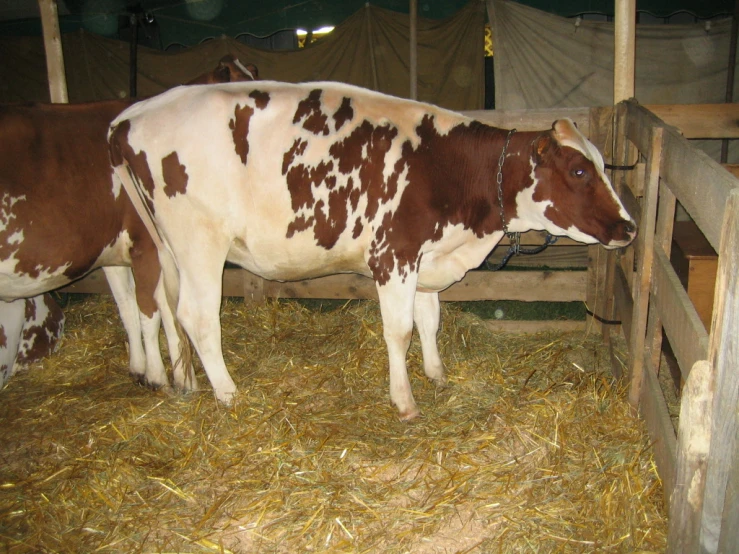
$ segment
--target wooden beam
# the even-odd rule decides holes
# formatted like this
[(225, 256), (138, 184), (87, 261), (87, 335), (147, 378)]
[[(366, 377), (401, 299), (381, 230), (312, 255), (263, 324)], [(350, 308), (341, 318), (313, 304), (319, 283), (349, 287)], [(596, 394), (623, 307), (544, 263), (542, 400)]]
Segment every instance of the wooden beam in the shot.
[(688, 139), (700, 139), (739, 138), (739, 104), (676, 104), (672, 105), (646, 105), (645, 108), (669, 125), (677, 127), (684, 137)]
[(707, 460), (709, 452), (711, 425), (711, 409), (713, 401), (713, 374), (711, 366), (707, 360), (701, 360), (693, 366), (682, 392), (677, 447), (677, 465), (675, 473), (675, 482), (670, 499), (668, 526), (668, 554), (679, 554), (699, 551), (699, 543)]
[(418, 96), (417, 86), (418, 82), (417, 78), (418, 74), (418, 40), (417, 36), (418, 14), (417, 8), (418, 4), (417, 0), (409, 0), (410, 35), (409, 39), (410, 45), (409, 69), (410, 81), (410, 99), (416, 100)]
[(484, 320), (485, 327), (494, 332), (515, 333), (530, 334), (549, 331), (568, 332), (572, 331), (583, 332), (586, 330), (586, 321), (562, 320), (528, 321), (510, 320)]
[(663, 486), (663, 492), (665, 503), (669, 508), (669, 498), (675, 482), (675, 473), (677, 461), (677, 441), (675, 431), (670, 418), (664, 395), (657, 378), (657, 372), (652, 364), (653, 354), (648, 344), (644, 353), (644, 383), (640, 405), (640, 411), (647, 426), (652, 443), (655, 461)]
[(38, 0), (40, 10), (46, 58), (51, 103), (68, 103), (68, 96), (64, 60), (59, 25), (57, 4), (55, 0)]
[(578, 127), (586, 136), (590, 137), (590, 108), (547, 108), (545, 109), (517, 110), (473, 110), (461, 111), (462, 114), (492, 126), (508, 129), (515, 128), (520, 131), (534, 131), (550, 129), (556, 120), (564, 117), (568, 117), (577, 123)]
[(646, 336), (647, 320), (649, 304), (654, 252), (654, 237), (656, 224), (659, 187), (659, 176), (663, 153), (663, 129), (655, 126), (652, 130), (652, 138), (648, 154), (647, 173), (645, 181), (645, 194), (641, 218), (641, 225), (638, 239), (639, 243), (636, 278), (634, 290), (634, 306), (629, 343), (630, 347), (630, 376), (631, 382), (629, 399), (633, 406), (638, 406), (643, 382), (643, 353)]
[(636, 0), (616, 0), (615, 5), (614, 63), (614, 104), (635, 97), (635, 35), (636, 13)]
[[(739, 445), (736, 440), (739, 430), (739, 352), (739, 275), (739, 190), (735, 190), (729, 197), (726, 207), (719, 250), (719, 261), (708, 359), (715, 371), (715, 395), (712, 410), (712, 424), (710, 454), (708, 458), (701, 533), (701, 545), (704, 552), (717, 552), (719, 542), (736, 547), (739, 543), (739, 527), (721, 527), (722, 515), (725, 505), (725, 498), (730, 478), (736, 478), (739, 473)], [(739, 484), (734, 482), (730, 486), (734, 491)]]
[(672, 347), (685, 380), (690, 369), (697, 360), (707, 359), (708, 345), (708, 336), (698, 314), (674, 271), (667, 255), (660, 249), (655, 250), (651, 297), (654, 308), (660, 316), (666, 334)]

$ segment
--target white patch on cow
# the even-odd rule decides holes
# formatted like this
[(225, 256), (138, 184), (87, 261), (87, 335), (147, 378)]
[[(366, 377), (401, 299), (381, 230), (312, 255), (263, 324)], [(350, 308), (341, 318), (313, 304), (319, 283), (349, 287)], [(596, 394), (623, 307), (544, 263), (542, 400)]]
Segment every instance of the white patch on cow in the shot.
[(114, 199), (118, 199), (121, 192), (122, 186), (120, 181), (115, 175), (113, 168), (111, 166), (111, 189)]
[(0, 199), (0, 232), (5, 231), (8, 227), (10, 221), (15, 219), (15, 215), (13, 212), (13, 208), (18, 202), (27, 200), (25, 195), (14, 197), (7, 193), (4, 193)]

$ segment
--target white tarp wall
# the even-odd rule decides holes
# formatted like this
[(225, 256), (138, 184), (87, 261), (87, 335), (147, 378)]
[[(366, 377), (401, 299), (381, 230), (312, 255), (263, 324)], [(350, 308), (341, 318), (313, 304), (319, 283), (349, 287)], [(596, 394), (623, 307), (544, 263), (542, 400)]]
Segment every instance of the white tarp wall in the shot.
[[(557, 16), (507, 0), (486, 0), (492, 28), (495, 59), (496, 109), (518, 109), (605, 106), (613, 104), (613, 71), (614, 23), (575, 20)], [(643, 104), (722, 103), (725, 99), (730, 39), (731, 18), (711, 22), (708, 31), (705, 23), (686, 25), (636, 25), (636, 98)]]

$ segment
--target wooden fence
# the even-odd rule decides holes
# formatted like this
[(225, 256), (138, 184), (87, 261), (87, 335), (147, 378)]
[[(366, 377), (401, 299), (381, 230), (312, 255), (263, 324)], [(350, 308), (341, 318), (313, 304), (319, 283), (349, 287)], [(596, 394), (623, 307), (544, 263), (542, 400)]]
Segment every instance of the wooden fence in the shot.
[[(701, 107), (656, 107), (652, 109), (681, 126), (680, 130), (665, 123), (651, 111), (631, 101), (618, 106), (615, 122), (615, 150), (620, 164), (639, 159), (636, 171), (620, 174), (616, 184), (627, 204), (639, 207), (639, 238), (634, 246), (610, 266), (609, 281), (613, 283), (617, 311), (622, 321), (629, 352), (630, 401), (639, 407), (651, 434), (657, 465), (670, 514), (668, 551), (673, 553), (696, 552), (733, 552), (739, 542), (739, 458), (737, 454), (739, 379), (739, 292), (736, 285), (739, 268), (739, 180), (702, 152), (691, 146), (686, 137), (739, 138), (736, 105)], [(676, 203), (680, 203), (718, 254), (718, 272), (711, 325), (707, 331), (670, 261)], [(662, 346), (664, 337), (669, 340), (684, 383), (678, 433), (674, 431), (658, 376), (663, 364)]]

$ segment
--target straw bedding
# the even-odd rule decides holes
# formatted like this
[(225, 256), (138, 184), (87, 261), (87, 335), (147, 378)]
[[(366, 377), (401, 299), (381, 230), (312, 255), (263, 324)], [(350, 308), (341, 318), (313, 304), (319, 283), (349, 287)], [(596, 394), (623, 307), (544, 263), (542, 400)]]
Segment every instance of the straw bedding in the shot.
[(240, 300), (225, 300), (222, 312), (225, 359), (241, 392), (230, 410), (217, 405), (201, 369), (197, 369), (203, 391), (183, 396), (169, 396), (134, 385), (128, 377), (125, 338), (113, 303), (108, 297), (92, 297), (67, 306), (67, 332), (58, 353), (13, 379), (2, 392), (0, 454), (0, 542), (6, 552), (338, 552), (438, 553), (455, 552), (662, 552), (666, 545), (666, 523), (661, 490), (644, 425), (630, 414), (623, 387), (609, 377), (607, 354), (596, 337), (579, 333), (520, 336), (491, 333), (478, 317), (444, 305), (439, 343), (449, 370), (449, 385), (439, 389), (423, 377), (419, 342), (415, 338), (408, 356), (414, 394), (424, 415), (413, 423), (400, 423), (388, 398), (386, 355), (377, 303), (353, 302), (334, 310), (314, 310), (290, 300), (249, 307)]

